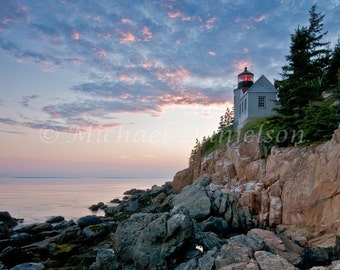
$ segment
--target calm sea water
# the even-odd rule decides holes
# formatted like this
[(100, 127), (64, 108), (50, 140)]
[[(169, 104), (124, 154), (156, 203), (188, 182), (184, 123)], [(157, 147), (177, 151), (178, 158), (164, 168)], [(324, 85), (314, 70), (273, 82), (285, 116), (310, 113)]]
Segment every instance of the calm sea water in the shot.
[[(52, 216), (61, 215), (67, 220), (73, 219), (75, 220), (80, 217), (93, 214), (88, 207), (99, 202), (103, 202), (107, 205), (113, 198), (122, 198), (124, 192), (133, 188), (142, 189), (146, 189), (150, 188), (154, 185), (162, 185), (167, 181), (172, 180), (167, 178), (94, 178), (90, 179), (84, 178), (0, 178), (0, 211), (8, 211), (12, 217), (19, 218), (23, 218), (25, 223), (43, 222), (48, 218)], [(104, 215), (104, 211), (98, 211), (96, 215)]]

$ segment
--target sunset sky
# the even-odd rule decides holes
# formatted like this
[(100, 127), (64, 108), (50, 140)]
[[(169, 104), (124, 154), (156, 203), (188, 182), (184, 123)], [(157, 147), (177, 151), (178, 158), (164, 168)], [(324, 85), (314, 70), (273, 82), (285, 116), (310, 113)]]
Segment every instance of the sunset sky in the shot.
[[(308, 25), (309, 10), (315, 1), (300, 0), (122, 0), (92, 1), (78, 0), (24, 1), (0, 0), (0, 177), (19, 176), (161, 176), (170, 177), (187, 166), (190, 152), (196, 140), (212, 134), (218, 127), (219, 118), (231, 104), (238, 73), (242, 72), (245, 66), (258, 78), (263, 74), (272, 82), (280, 77), (281, 67), (286, 64), (285, 56), (289, 53), (290, 36), (299, 25)], [(328, 32), (327, 38), (333, 48), (340, 34), (340, 0), (318, 1), (318, 11), (325, 13), (324, 27)]]

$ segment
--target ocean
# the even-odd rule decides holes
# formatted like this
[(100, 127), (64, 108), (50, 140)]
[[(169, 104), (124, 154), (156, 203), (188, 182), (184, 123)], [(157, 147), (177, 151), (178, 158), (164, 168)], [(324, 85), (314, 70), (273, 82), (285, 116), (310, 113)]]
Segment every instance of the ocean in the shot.
[(104, 217), (104, 213), (101, 209), (97, 212), (91, 212), (88, 207), (99, 202), (109, 204), (112, 199), (118, 198), (122, 198), (124, 192), (133, 188), (140, 189), (148, 189), (155, 185), (163, 185), (165, 182), (173, 180), (168, 178), (0, 178), (0, 211), (8, 211), (13, 218), (23, 218), (25, 223), (45, 222), (49, 217), (59, 215), (68, 220), (74, 219), (75, 221), (80, 217), (88, 215), (96, 214)]

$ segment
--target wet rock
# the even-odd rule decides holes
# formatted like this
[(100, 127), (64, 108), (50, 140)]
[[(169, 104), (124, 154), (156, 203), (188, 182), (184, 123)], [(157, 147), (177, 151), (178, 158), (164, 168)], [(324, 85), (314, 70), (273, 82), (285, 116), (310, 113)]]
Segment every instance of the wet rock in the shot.
[(102, 210), (106, 208), (108, 206), (106, 205), (102, 202), (99, 202), (99, 203), (91, 205), (89, 208), (91, 211), (95, 211), (94, 212), (99, 210), (100, 209)]
[(155, 267), (166, 267), (166, 262), (169, 257), (176, 256), (177, 253), (193, 235), (193, 223), (186, 208), (175, 208), (169, 213), (154, 214), (148, 213), (138, 214), (134, 214), (129, 218), (120, 223), (114, 236), (114, 249), (119, 260), (128, 265), (132, 265), (140, 269), (145, 269)]
[(20, 249), (22, 248), (17, 247), (7, 246), (0, 254), (0, 261), (5, 265), (10, 268), (10, 267), (14, 267), (15, 265), (29, 261), (30, 261), (31, 258)]
[(17, 246), (21, 246), (28, 245), (30, 242), (31, 244), (32, 239), (31, 235), (27, 233), (15, 233), (9, 238), (13, 241), (13, 245)]
[(102, 220), (97, 216), (93, 215), (89, 215), (89, 216), (82, 217), (77, 220), (77, 224), (80, 228), (84, 228), (88, 226), (97, 224), (102, 223)]
[(85, 240), (83, 241), (91, 241), (96, 240), (94, 241), (98, 242), (103, 239), (106, 235), (108, 231), (108, 227), (107, 224), (103, 223), (101, 223), (99, 224), (91, 225), (84, 228), (82, 232), (82, 234)]
[(119, 266), (116, 259), (116, 256), (113, 250), (111, 249), (99, 249), (97, 252), (96, 256), (96, 260), (92, 267), (90, 268), (93, 270), (115, 270), (119, 269)]
[(18, 220), (12, 217), (9, 213), (10, 212), (4, 211), (0, 211), (0, 222), (3, 222), (8, 228), (12, 228), (17, 225), (18, 225)]
[(64, 221), (66, 219), (62, 216), (53, 216), (46, 220), (46, 223), (52, 223), (50, 224), (57, 223)]
[(6, 224), (2, 221), (0, 223), (0, 240), (8, 238), (10, 235), (10, 231)]
[(10, 269), (11, 270), (44, 270), (45, 268), (43, 264), (39, 263), (25, 263), (18, 265)]

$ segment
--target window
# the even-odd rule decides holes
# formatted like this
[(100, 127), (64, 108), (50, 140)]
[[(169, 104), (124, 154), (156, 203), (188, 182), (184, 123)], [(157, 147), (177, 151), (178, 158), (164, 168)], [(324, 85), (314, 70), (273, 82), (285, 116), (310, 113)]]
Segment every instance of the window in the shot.
[(245, 112), (247, 109), (247, 99), (246, 97), (244, 101), (245, 103)]
[(265, 102), (266, 102), (265, 98), (267, 97), (264, 96), (259, 96), (258, 99), (258, 107), (261, 108), (265, 108), (266, 106)]
[(239, 104), (239, 115), (241, 115), (241, 104)]

